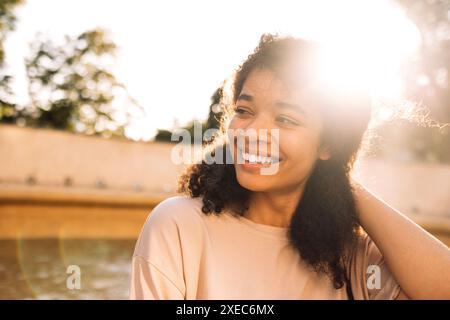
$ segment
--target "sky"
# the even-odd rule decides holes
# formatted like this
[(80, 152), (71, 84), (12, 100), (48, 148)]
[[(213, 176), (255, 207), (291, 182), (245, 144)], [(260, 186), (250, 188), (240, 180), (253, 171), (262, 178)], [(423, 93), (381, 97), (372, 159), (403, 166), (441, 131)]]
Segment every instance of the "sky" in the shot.
[[(225, 1), (209, 0), (167, 0), (161, 1), (133, 0), (28, 0), (25, 5), (17, 9), (18, 22), (16, 31), (9, 36), (6, 43), (7, 63), (10, 72), (15, 78), (13, 88), (19, 103), (24, 104), (28, 102), (24, 60), (29, 51), (28, 45), (40, 31), (58, 42), (65, 35), (75, 36), (87, 30), (99, 27), (108, 28), (119, 49), (113, 69), (118, 79), (126, 85), (130, 93), (146, 110), (147, 115), (134, 121), (127, 132), (129, 138), (149, 140), (155, 133), (157, 128), (171, 129), (175, 123), (182, 125), (194, 119), (203, 119), (207, 118), (210, 97), (218, 86), (238, 67), (258, 43), (260, 35), (265, 32), (276, 32), (316, 40), (335, 48), (335, 55), (347, 58), (347, 63), (366, 78), (369, 73), (373, 90), (382, 97), (395, 98), (401, 96), (401, 85), (397, 71), (402, 59), (414, 53), (420, 43), (420, 36), (417, 29), (390, 0), (357, 0), (330, 1), (321, 0), (295, 1), (281, 0), (271, 1), (229, 0)], [(343, 64), (335, 65), (337, 78), (346, 78), (339, 69)]]

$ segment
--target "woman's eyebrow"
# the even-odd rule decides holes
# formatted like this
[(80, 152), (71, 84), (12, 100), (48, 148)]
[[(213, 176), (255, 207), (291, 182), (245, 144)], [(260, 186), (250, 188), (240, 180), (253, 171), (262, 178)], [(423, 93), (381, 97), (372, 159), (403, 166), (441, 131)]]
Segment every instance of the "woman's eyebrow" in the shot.
[(248, 94), (242, 93), (244, 94), (240, 94), (237, 99), (239, 102), (239, 100), (248, 101), (250, 102), (253, 101), (253, 96), (252, 96)]
[(299, 112), (305, 116), (307, 116), (307, 113), (304, 108), (303, 109), (300, 105), (286, 102), (280, 101), (279, 101), (275, 103), (276, 106), (285, 109), (291, 109), (294, 111)]

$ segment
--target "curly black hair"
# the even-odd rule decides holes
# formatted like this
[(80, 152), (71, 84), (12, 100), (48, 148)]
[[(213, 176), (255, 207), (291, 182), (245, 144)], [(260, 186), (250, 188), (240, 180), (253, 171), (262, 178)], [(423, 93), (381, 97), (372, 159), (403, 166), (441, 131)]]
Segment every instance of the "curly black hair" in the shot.
[[(324, 123), (320, 141), (330, 147), (331, 157), (327, 160), (317, 160), (307, 181), (302, 196), (292, 217), (289, 229), (289, 239), (302, 258), (315, 272), (328, 274), (336, 290), (346, 285), (348, 295), (352, 297), (350, 288), (348, 262), (361, 230), (358, 220), (351, 181), (349, 175), (370, 119), (370, 96), (364, 92), (348, 95), (344, 92), (331, 92), (319, 85), (315, 88), (317, 95), (317, 107), (321, 110)], [(256, 68), (266, 68), (281, 76), (287, 84), (302, 88), (308, 85), (312, 88), (318, 45), (301, 39), (264, 34), (261, 38), (259, 45), (234, 74), (228, 96), (225, 89), (223, 99), (224, 111), (221, 130), (224, 134), (227, 120), (232, 114), (232, 108), (250, 72)], [(243, 215), (248, 208), (251, 191), (244, 188), (238, 182), (233, 164), (206, 163), (204, 160), (188, 167), (185, 173), (179, 178), (179, 191), (187, 193), (192, 197), (202, 197), (203, 204), (202, 211), (206, 214), (214, 213), (219, 214), (225, 209), (230, 209), (234, 214)], [(229, 146), (225, 139), (217, 139), (210, 147), (208, 152), (212, 155), (219, 151), (225, 155)], [(296, 70), (301, 76), (292, 77), (292, 70)]]

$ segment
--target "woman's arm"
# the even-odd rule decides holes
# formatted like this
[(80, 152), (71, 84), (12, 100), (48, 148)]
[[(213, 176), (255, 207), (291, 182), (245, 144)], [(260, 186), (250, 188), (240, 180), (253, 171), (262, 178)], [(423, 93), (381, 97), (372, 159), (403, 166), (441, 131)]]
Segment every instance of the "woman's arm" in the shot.
[(450, 249), (437, 239), (414, 222), (379, 199), (359, 184), (354, 181), (354, 191), (359, 220), (361, 225), (377, 246), (382, 254), (389, 268), (405, 294), (412, 299), (450, 299)]

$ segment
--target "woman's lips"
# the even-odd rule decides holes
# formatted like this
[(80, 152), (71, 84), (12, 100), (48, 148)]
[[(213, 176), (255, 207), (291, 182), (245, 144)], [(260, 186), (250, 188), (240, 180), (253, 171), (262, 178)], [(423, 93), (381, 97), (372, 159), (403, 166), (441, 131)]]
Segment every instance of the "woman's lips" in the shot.
[[(259, 139), (257, 143), (253, 142), (249, 142), (246, 140), (242, 141), (237, 139), (237, 137), (234, 137), (234, 148), (238, 156), (242, 162), (252, 164), (256, 164), (259, 162), (269, 162), (268, 164), (275, 164), (282, 161), (284, 159), (280, 154), (279, 146), (280, 145), (276, 144), (276, 150), (273, 150), (274, 145)], [(247, 156), (243, 160), (243, 154)], [(259, 149), (264, 147), (264, 149), (260, 151)], [(267, 161), (267, 158), (270, 158), (270, 161)], [(253, 159), (249, 158), (253, 155)]]
[(252, 153), (244, 151), (240, 148), (236, 148), (237, 154), (238, 163), (246, 168), (253, 168), (253, 169), (270, 167), (273, 165), (278, 165), (283, 159), (278, 157), (267, 155), (259, 155), (256, 153)]

